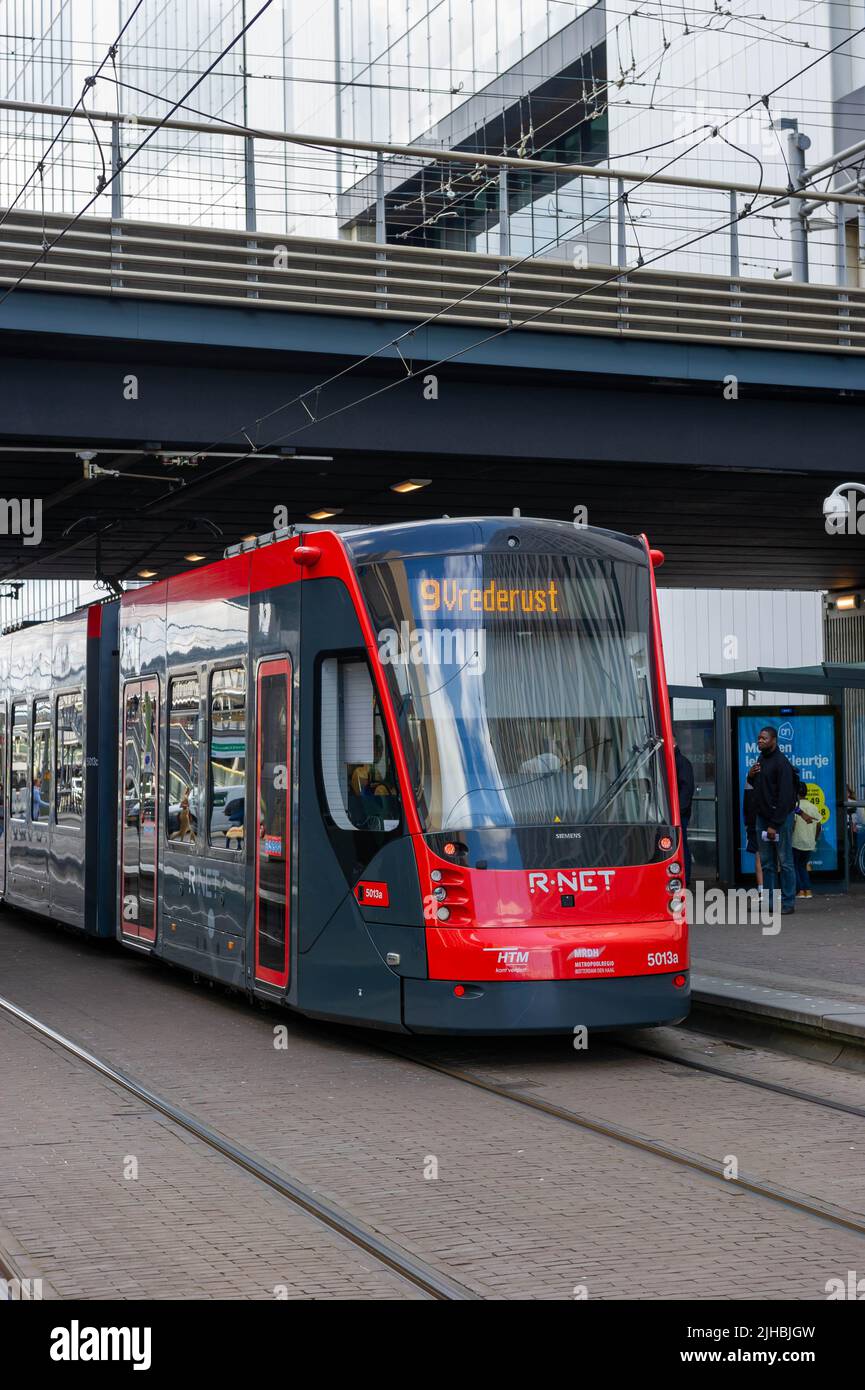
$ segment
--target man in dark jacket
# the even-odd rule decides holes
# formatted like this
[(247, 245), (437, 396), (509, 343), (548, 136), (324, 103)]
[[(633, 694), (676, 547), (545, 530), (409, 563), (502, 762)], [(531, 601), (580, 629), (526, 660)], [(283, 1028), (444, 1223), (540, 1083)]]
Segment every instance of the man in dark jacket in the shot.
[(747, 779), (755, 791), (757, 841), (762, 864), (764, 885), (769, 895), (770, 904), (774, 902), (773, 894), (777, 886), (776, 849), (780, 863), (780, 884), (783, 915), (794, 912), (796, 886), (792, 836), (797, 800), (798, 773), (777, 746), (777, 729), (768, 725), (758, 733), (759, 761), (752, 766)]
[(695, 781), (693, 765), (683, 753), (674, 739), (675, 761), (682, 830), (682, 837), (685, 877), (685, 884), (690, 883), (692, 862), (688, 839), (688, 828), (690, 820), (695, 789)]

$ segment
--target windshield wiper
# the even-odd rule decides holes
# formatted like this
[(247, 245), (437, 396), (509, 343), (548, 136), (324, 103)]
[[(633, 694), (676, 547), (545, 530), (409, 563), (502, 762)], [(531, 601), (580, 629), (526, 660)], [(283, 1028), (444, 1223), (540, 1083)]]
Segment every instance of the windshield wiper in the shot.
[(663, 745), (663, 740), (658, 734), (650, 734), (641, 744), (634, 747), (630, 755), (605, 793), (583, 819), (583, 823), (590, 824), (609, 807), (624, 787), (655, 753)]
[(544, 770), (535, 777), (506, 783), (502, 782), (488, 786), (468, 788), (452, 805), (447, 815), (442, 821), (442, 830), (449, 827), (453, 813), (463, 800), (468, 797), (487, 792), (505, 792), (544, 781), (555, 775), (560, 775), (568, 771), (568, 762), (576, 768), (579, 759), (603, 746), (611, 741), (611, 736), (607, 735), (593, 745), (587, 746), (574, 758), (567, 759), (556, 767)]

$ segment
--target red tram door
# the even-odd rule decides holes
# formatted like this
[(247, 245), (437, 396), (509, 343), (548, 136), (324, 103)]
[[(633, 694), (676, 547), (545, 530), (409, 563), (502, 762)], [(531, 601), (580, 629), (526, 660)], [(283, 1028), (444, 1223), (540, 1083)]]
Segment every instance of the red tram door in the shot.
[(255, 878), (255, 980), (285, 989), (289, 977), (290, 925), (291, 797), (291, 663), (287, 658), (262, 660), (257, 672), (256, 797)]
[(123, 722), (123, 786), (121, 857), (121, 916), (123, 937), (151, 945), (156, 940), (158, 893), (157, 872), (158, 860), (158, 683), (155, 677), (127, 684), (124, 689)]

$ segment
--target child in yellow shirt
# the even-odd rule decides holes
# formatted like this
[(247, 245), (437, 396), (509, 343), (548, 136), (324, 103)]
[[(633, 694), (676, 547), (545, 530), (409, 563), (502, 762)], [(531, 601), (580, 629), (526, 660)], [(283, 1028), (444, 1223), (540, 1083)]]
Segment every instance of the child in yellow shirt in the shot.
[(815, 849), (817, 836), (821, 821), (821, 816), (814, 804), (807, 799), (807, 785), (800, 780), (798, 790), (799, 798), (795, 813), (792, 842), (797, 891), (797, 898), (811, 898), (813, 894), (811, 889), (808, 868), (809, 860)]

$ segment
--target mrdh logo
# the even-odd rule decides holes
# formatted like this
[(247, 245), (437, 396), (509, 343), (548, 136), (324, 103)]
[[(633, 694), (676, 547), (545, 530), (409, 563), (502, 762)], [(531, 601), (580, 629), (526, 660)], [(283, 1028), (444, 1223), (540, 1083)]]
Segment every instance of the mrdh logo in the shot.
[(78, 1320), (72, 1320), (70, 1327), (55, 1327), (51, 1333), (50, 1359), (59, 1362), (94, 1362), (98, 1361), (131, 1362), (135, 1371), (150, 1369), (152, 1329), (148, 1327), (109, 1327), (81, 1326)]

